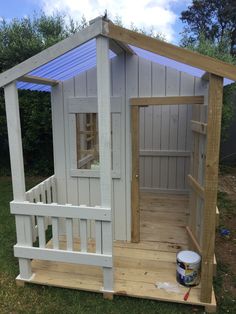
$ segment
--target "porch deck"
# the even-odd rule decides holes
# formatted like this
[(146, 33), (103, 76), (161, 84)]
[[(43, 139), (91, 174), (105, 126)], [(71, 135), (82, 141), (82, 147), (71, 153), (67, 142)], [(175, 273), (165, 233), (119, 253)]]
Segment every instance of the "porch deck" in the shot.
[[(173, 302), (200, 305), (205, 306), (208, 311), (214, 310), (216, 305), (214, 296), (213, 296), (211, 305), (200, 302), (200, 287), (194, 287), (191, 291), (188, 301), (183, 301), (183, 296), (187, 292), (187, 288), (180, 286), (179, 293), (168, 292), (155, 286), (156, 282), (167, 282), (176, 284), (175, 273), (176, 275), (176, 254), (179, 250), (186, 249), (188, 244), (188, 237), (185, 229), (188, 215), (187, 211), (188, 205), (188, 199), (186, 195), (170, 195), (164, 194), (160, 195), (148, 193), (142, 193), (140, 205), (141, 207), (141, 239), (140, 243), (130, 243), (119, 241), (114, 241), (114, 294)], [(34, 260), (32, 262), (32, 268), (34, 275), (30, 282), (33, 283), (102, 293), (103, 279), (101, 267), (71, 264), (66, 263)], [(74, 240), (74, 250), (80, 250), (80, 241), (78, 238)], [(60, 248), (66, 248), (66, 241), (65, 237), (60, 237)], [(93, 241), (90, 241), (88, 251), (95, 252), (95, 245)], [(50, 240), (48, 247), (53, 246)]]

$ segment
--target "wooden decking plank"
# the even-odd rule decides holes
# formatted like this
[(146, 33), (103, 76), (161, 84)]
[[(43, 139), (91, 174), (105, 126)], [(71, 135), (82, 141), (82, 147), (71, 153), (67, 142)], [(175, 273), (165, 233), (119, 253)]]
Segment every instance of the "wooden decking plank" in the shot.
[[(192, 289), (190, 296), (187, 302), (182, 299), (188, 288), (180, 286), (180, 293), (172, 293), (155, 287), (156, 282), (168, 282), (176, 285), (176, 253), (181, 250), (188, 248), (188, 239), (186, 229), (187, 210), (188, 202), (185, 197), (181, 196), (173, 197), (159, 197), (155, 196), (146, 203), (146, 209), (141, 210), (141, 243), (134, 243), (122, 241), (114, 241), (114, 260), (115, 294), (165, 301), (199, 305), (215, 307), (215, 297), (210, 305), (200, 302), (200, 285)], [(35, 275), (30, 282), (40, 284), (96, 292), (102, 292), (103, 281), (101, 268), (93, 266), (71, 264), (46, 261), (32, 260), (32, 268)], [(95, 252), (95, 240), (89, 239), (88, 243), (89, 251)], [(60, 248), (66, 248), (66, 236), (60, 236)], [(80, 238), (75, 238), (73, 242), (75, 250), (80, 250)], [(141, 199), (144, 205), (148, 197), (147, 193)], [(48, 241), (47, 247), (52, 246), (52, 241)], [(150, 201), (152, 209), (150, 210)]]
[(164, 242), (166, 243), (161, 242), (157, 242), (143, 241), (139, 243), (133, 243), (122, 241), (115, 241), (114, 244), (115, 247), (128, 248), (131, 250), (138, 248), (143, 250), (144, 251), (151, 249), (156, 251), (163, 252), (161, 251), (168, 252), (178, 252), (179, 250), (186, 249), (186, 247), (182, 245), (177, 244), (174, 242)]

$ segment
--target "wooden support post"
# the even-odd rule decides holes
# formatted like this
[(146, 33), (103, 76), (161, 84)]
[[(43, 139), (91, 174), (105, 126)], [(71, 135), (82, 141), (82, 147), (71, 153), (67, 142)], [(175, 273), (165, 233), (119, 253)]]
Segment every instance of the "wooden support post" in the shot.
[(139, 107), (137, 106), (132, 106), (131, 109), (131, 113), (132, 147), (132, 174), (131, 197), (132, 211), (131, 220), (131, 241), (136, 243), (140, 241), (140, 220), (139, 197)]
[[(97, 51), (97, 73), (98, 107), (99, 144), (100, 172), (101, 200), (101, 206), (111, 208), (111, 132), (111, 121), (110, 98), (110, 72), (109, 49), (109, 41), (107, 38), (99, 36), (96, 41)], [(113, 244), (112, 219), (111, 217), (111, 222), (102, 222), (102, 253), (112, 255)], [(103, 267), (104, 285), (104, 291), (109, 292), (113, 292), (113, 271), (112, 267)]]
[[(13, 189), (14, 201), (26, 201), (25, 186), (24, 168), (23, 159), (23, 155), (21, 135), (21, 130), (19, 110), (18, 91), (17, 93), (16, 81), (10, 83), (4, 87), (6, 110), (7, 120), (8, 134), (10, 155), (11, 167)], [(17, 215), (15, 216), (17, 239), (17, 244), (27, 246), (32, 246), (32, 221), (31, 216), (26, 216)], [(20, 278), (29, 280), (32, 276), (31, 267), (31, 263), (30, 259), (20, 258), (19, 257)]]
[(203, 219), (202, 252), (201, 294), (201, 302), (210, 303), (212, 296), (213, 263), (214, 259), (214, 250), (215, 236), (216, 216), (217, 195), (218, 175), (219, 152), (220, 144), (221, 122), (222, 108), (223, 78), (212, 74), (209, 74), (209, 91), (208, 114), (208, 127), (207, 142), (206, 155), (205, 178), (205, 198)]

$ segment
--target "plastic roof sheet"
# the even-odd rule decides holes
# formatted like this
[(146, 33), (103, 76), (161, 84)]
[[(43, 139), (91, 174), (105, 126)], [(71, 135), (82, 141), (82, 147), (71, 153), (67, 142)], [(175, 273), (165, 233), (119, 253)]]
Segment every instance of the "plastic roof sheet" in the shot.
[[(88, 42), (70, 51), (65, 54), (34, 70), (27, 75), (29, 75), (63, 81), (67, 80), (87, 70), (96, 66), (96, 41), (97, 40), (93, 39)], [(138, 56), (163, 65), (174, 68), (180, 71), (185, 72), (191, 75), (199, 77), (203, 75), (204, 71), (184, 64), (170, 59), (136, 47), (131, 46)], [(32, 90), (50, 92), (51, 87), (45, 85), (28, 83), (24, 82), (18, 82), (16, 86), (20, 89)], [(224, 78), (224, 86), (233, 82), (233, 81)], [(111, 50), (110, 52), (110, 58), (116, 56)]]

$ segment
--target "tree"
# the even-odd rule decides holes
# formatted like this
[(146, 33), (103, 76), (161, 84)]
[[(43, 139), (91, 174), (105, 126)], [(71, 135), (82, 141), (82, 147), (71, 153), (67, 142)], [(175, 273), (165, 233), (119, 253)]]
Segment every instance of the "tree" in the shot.
[(232, 55), (236, 53), (236, 0), (193, 0), (192, 4), (188, 8), (187, 10), (182, 12), (180, 18), (183, 22), (187, 24), (184, 31), (184, 43), (182, 40), (182, 45), (188, 45), (193, 43), (198, 40), (203, 35), (208, 40), (212, 42), (220, 45), (226, 41), (230, 42), (229, 43), (229, 50)]
[[(184, 47), (192, 50), (211, 57), (216, 58), (229, 63), (236, 64), (236, 58), (230, 54), (227, 48), (227, 41), (224, 45), (224, 42), (219, 43), (215, 43), (205, 38), (202, 34), (198, 40), (194, 42), (188, 44)], [(223, 141), (227, 140), (229, 127), (235, 118), (234, 100), (235, 96), (236, 86), (236, 82), (227, 86), (225, 86), (223, 90), (223, 98), (222, 119), (222, 123), (221, 140)]]
[[(187, 24), (184, 30), (181, 45), (187, 48), (209, 56), (229, 63), (236, 64), (236, 37), (236, 0), (193, 0), (192, 4), (188, 8), (187, 10), (182, 12), (180, 19)], [(236, 85), (235, 83), (224, 88), (223, 100), (222, 123), (222, 141), (226, 140), (228, 135), (228, 130), (234, 118), (235, 113), (233, 103), (233, 95), (235, 95)]]
[[(9, 22), (4, 20), (0, 22), (0, 73), (27, 59), (39, 52), (61, 40), (80, 29), (86, 26), (86, 21), (83, 17), (80, 23), (69, 19), (69, 23), (65, 24), (65, 16), (58, 14), (47, 16), (43, 13), (38, 14), (40, 15), (35, 15), (31, 18), (14, 19)], [(19, 91), (20, 112), (22, 124), (22, 132), (24, 155), (26, 170), (30, 170), (31, 173), (45, 175), (53, 171), (52, 134), (51, 126), (50, 97), (49, 93), (25, 91)], [(2, 171), (9, 173), (9, 160), (8, 143), (4, 102), (3, 89), (0, 89), (0, 156)]]
[[(69, 17), (58, 13), (51, 16), (48, 16), (42, 13), (36, 14), (31, 18), (14, 19), (9, 22), (4, 20), (0, 22), (0, 73), (23, 61), (72, 34), (86, 27), (89, 24), (83, 15), (80, 21), (75, 21)], [(24, 157), (26, 171), (29, 171), (34, 174), (49, 175), (53, 170), (53, 164), (52, 141), (50, 95), (48, 93), (25, 91), (19, 90), (20, 111), (22, 130)], [(0, 170), (9, 173), (9, 160), (8, 143), (6, 121), (4, 102), (3, 89), (0, 89), (0, 157), (1, 163)], [(122, 25), (121, 19), (117, 17), (115, 23)], [(144, 33), (145, 29), (137, 29), (133, 24), (133, 29)], [(148, 33), (153, 36), (159, 36), (159, 34), (154, 34), (153, 29)]]

